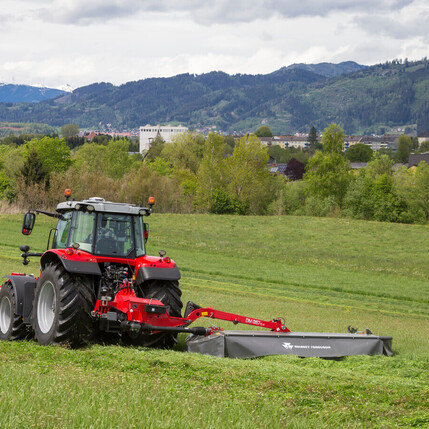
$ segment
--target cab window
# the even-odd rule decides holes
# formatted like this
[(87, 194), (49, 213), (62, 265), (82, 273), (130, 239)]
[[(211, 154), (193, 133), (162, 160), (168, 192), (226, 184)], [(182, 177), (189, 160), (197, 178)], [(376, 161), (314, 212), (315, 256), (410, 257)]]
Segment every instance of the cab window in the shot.
[(135, 239), (136, 255), (137, 257), (145, 255), (145, 247), (143, 233), (144, 232), (143, 227), (142, 218), (139, 216), (134, 216), (134, 221)]
[(134, 249), (133, 231), (132, 229), (131, 216), (111, 213), (99, 213), (97, 220), (97, 232), (95, 254), (104, 255), (110, 255), (120, 257), (127, 257), (131, 255)]
[(62, 214), (62, 218), (58, 221), (54, 237), (53, 248), (57, 248), (62, 249), (67, 247), (67, 241), (70, 225), (72, 214), (72, 212), (67, 212)]
[(68, 244), (70, 246), (74, 243), (78, 243), (80, 249), (92, 253), (94, 237), (95, 217), (95, 212), (75, 212), (72, 220), (71, 225)]

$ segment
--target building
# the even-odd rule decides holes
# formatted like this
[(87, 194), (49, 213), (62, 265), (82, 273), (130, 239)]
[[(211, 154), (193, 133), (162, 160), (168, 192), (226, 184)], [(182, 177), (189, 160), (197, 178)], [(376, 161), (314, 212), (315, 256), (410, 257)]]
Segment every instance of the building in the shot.
[(409, 155), (408, 168), (415, 167), (416, 167), (421, 163), (419, 162), (425, 161), (429, 166), (429, 153), (414, 154), (412, 153)]
[(387, 149), (392, 148), (392, 150), (396, 150), (397, 140), (399, 136), (395, 135), (386, 134), (381, 136), (377, 135), (367, 136), (369, 135), (359, 135), (345, 136), (345, 152), (352, 146), (356, 144), (364, 144), (370, 147), (373, 151), (378, 151), (382, 149)]
[(429, 132), (423, 132), (419, 134), (418, 133), (417, 139), (418, 137), (419, 146), (424, 142), (429, 141)]
[(140, 128), (140, 147), (139, 145), (140, 152), (144, 152), (148, 151), (152, 142), (155, 138), (159, 136), (166, 142), (171, 142), (172, 138), (175, 136), (188, 131), (188, 128), (180, 125), (178, 127), (170, 126), (163, 126), (159, 125), (153, 126), (149, 125)]
[(309, 147), (308, 136), (306, 135), (280, 135), (273, 137), (272, 145), (279, 145), (283, 149), (287, 148), (306, 149)]

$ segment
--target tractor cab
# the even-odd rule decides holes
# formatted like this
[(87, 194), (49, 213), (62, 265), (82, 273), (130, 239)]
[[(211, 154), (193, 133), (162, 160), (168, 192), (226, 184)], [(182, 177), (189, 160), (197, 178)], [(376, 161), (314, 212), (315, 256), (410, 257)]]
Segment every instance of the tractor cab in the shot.
[[(133, 259), (145, 255), (145, 242), (148, 236), (148, 226), (143, 222), (142, 217), (150, 215), (154, 200), (150, 199), (148, 208), (141, 207), (130, 204), (125, 204), (109, 202), (101, 198), (92, 198), (82, 201), (68, 201), (58, 204), (55, 214), (44, 213), (58, 218), (58, 222), (53, 235), (51, 247), (55, 249), (64, 249), (72, 247), (98, 256), (108, 256), (120, 258), (129, 258)], [(24, 217), (23, 233), (29, 235), (34, 225), (35, 214), (31, 211)]]
[(127, 258), (135, 258), (145, 254), (144, 239), (144, 231), (141, 217), (134, 215), (107, 212), (103, 212), (70, 210), (63, 213), (58, 222), (53, 241), (53, 248), (60, 248), (74, 247), (95, 255), (111, 256)]

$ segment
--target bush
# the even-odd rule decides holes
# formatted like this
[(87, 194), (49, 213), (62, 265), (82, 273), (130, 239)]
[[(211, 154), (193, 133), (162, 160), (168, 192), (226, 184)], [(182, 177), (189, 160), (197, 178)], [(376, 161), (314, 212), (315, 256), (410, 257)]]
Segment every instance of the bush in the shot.
[(291, 215), (296, 214), (304, 214), (305, 198), (305, 183), (302, 181), (295, 181), (291, 182), (287, 182), (283, 184), (278, 192), (277, 198), (269, 205), (267, 213), (271, 215), (280, 215), (287, 214)]
[(412, 222), (412, 212), (409, 211), (406, 201), (398, 194), (393, 184), (393, 178), (389, 175), (383, 174), (374, 178), (363, 174), (351, 184), (345, 198), (344, 203), (346, 208), (345, 213), (353, 218), (391, 222)]
[(306, 199), (304, 209), (306, 214), (311, 216), (324, 217), (338, 216), (340, 213), (340, 209), (338, 205), (334, 196), (329, 196), (325, 198), (318, 197), (314, 196), (311, 196)]
[(10, 186), (10, 179), (6, 174), (4, 171), (0, 171), (0, 199), (4, 198)]
[(232, 196), (223, 189), (216, 189), (213, 193), (211, 202), (210, 207), (210, 212), (216, 214), (246, 214), (248, 209), (248, 205), (238, 200), (238, 197)]

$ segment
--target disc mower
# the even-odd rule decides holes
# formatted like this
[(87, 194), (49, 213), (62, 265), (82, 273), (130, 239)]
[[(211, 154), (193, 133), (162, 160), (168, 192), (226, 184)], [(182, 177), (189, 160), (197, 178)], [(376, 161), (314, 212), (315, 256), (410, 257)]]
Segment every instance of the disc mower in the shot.
[[(32, 209), (24, 215), (22, 233), (27, 236), (32, 233), (37, 215), (43, 214), (57, 219), (57, 226), (50, 231), (46, 252), (31, 252), (28, 245), (21, 246), (23, 264), (28, 265), (30, 256), (40, 258), (40, 277), (14, 272), (6, 276), (0, 290), (0, 340), (16, 340), (33, 336), (41, 345), (60, 344), (78, 347), (92, 340), (108, 335), (121, 339), (124, 344), (170, 348), (177, 342), (177, 335), (182, 332), (190, 334), (186, 340), (188, 351), (231, 357), (253, 357), (271, 354), (294, 354), (302, 356), (338, 357), (353, 354), (391, 354), (391, 337), (378, 337), (369, 332), (340, 334), (303, 333), (291, 332), (280, 317), (267, 321), (225, 312), (188, 302), (182, 317), (181, 291), (179, 287), (180, 272), (175, 262), (160, 249), (159, 256), (147, 256), (145, 247), (149, 234), (149, 225), (142, 220), (153, 212), (154, 198), (149, 198), (147, 207), (106, 201), (100, 197), (79, 201), (72, 200), (70, 190), (65, 191), (65, 201), (58, 204), (55, 213)], [(263, 328), (270, 331), (228, 331), (215, 327), (189, 327), (192, 323), (202, 317), (221, 320)]]

